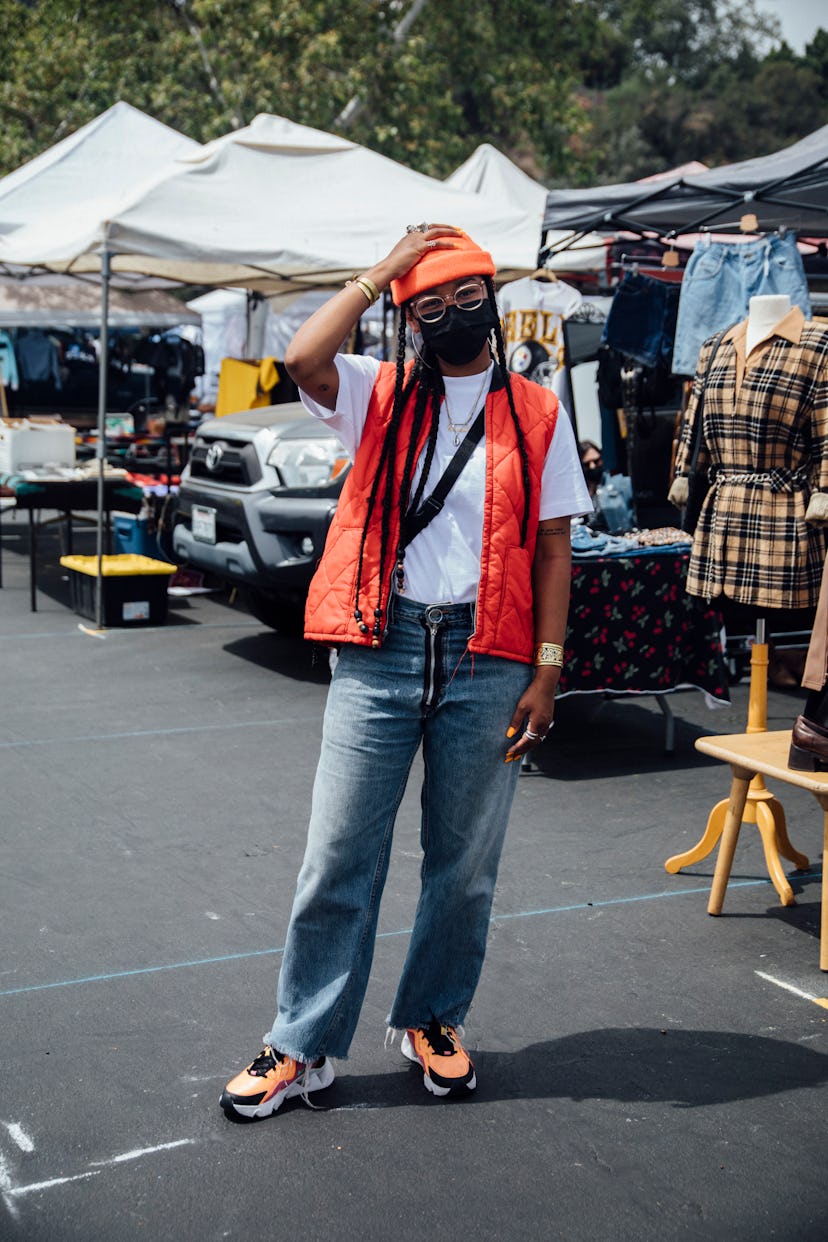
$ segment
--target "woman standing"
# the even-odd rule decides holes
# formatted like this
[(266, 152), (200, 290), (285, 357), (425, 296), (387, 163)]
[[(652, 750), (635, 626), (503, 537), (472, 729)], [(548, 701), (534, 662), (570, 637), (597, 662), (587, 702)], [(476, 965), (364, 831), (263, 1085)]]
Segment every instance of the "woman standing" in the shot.
[[(306, 605), (306, 637), (339, 649), (328, 698), (305, 857), (299, 877), (279, 980), (277, 1017), (261, 1054), (227, 1085), (220, 1102), (229, 1115), (265, 1117), (289, 1097), (327, 1087), (334, 1079), (330, 1058), (348, 1054), (367, 986), (394, 822), (415, 754), (423, 748), (421, 891), (403, 974), (388, 1018), (389, 1028), (403, 1031), (402, 1052), (422, 1067), (425, 1086), (434, 1094), (464, 1093), (476, 1086), (475, 1070), (458, 1034), (481, 974), (500, 853), (522, 757), (547, 736), (562, 662), (570, 586), (569, 516), (590, 509), (571, 427), (552, 392), (507, 373), (492, 281), (493, 259), (458, 228), (412, 225), (388, 256), (331, 298), (298, 331), (284, 359), (308, 409), (333, 429), (354, 459)], [(402, 311), (396, 364), (337, 353), (362, 313), (388, 286)], [(468, 455), (452, 481), (445, 473), (460, 448)], [(417, 358), (405, 365), (406, 326), (412, 331)]]

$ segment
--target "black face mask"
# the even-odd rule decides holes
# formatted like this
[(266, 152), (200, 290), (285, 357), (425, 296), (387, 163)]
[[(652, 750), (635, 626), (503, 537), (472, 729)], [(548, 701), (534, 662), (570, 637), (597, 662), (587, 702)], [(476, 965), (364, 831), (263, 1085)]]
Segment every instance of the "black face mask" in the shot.
[(601, 465), (584, 468), (584, 475), (586, 482), (593, 482), (597, 483), (601, 481), (604, 471)]
[(417, 322), (424, 341), (441, 359), (452, 365), (462, 366), (472, 361), (479, 355), (496, 323), (496, 315), (491, 303), (487, 299), (477, 310), (461, 311), (450, 305), (441, 319), (433, 324)]

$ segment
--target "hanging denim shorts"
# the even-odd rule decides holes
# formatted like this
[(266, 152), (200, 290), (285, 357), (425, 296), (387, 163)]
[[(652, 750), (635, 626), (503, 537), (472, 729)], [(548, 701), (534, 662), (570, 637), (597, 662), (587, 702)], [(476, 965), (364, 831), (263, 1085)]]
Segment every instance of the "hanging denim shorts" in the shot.
[(702, 342), (720, 330), (747, 317), (751, 296), (787, 294), (792, 304), (800, 307), (807, 318), (811, 318), (811, 304), (803, 265), (794, 234), (769, 236), (753, 242), (737, 243), (701, 242), (696, 247), (688, 262), (681, 286), (672, 367), (673, 374), (692, 376), (695, 372)]
[(669, 369), (673, 348), (679, 298), (679, 284), (627, 271), (615, 291), (601, 338), (603, 344), (645, 366), (654, 367), (661, 363)]

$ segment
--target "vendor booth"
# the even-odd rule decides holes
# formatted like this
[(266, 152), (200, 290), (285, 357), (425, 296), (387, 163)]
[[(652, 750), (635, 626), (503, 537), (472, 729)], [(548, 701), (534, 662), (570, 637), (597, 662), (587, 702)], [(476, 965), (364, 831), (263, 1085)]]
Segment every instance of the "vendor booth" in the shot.
[[(596, 346), (604, 453), (612, 469), (624, 469), (632, 475), (637, 509), (665, 520), (670, 514), (665, 502), (671, 476), (676, 416), (683, 408), (703, 340), (747, 315), (749, 294), (787, 294), (808, 318), (828, 301), (828, 125), (780, 152), (716, 169), (698, 171), (674, 170), (674, 174), (643, 182), (548, 192), (543, 223), (546, 239), (541, 255), (559, 262), (568, 242), (556, 242), (556, 234), (577, 238), (594, 231), (604, 235), (611, 247), (611, 300)], [(737, 294), (731, 292), (733, 274), (750, 269)]]
[[(787, 752), (791, 733), (767, 734), (767, 683), (773, 672), (773, 640), (822, 638), (813, 621), (825, 565), (828, 476), (828, 322), (818, 314), (828, 301), (828, 125), (782, 151), (729, 166), (651, 183), (549, 193), (544, 220), (546, 229), (598, 230), (615, 238), (618, 277), (601, 344), (617, 356), (626, 437), (627, 458), (636, 485), (635, 442), (648, 401), (626, 399), (624, 386), (650, 384), (652, 413), (657, 414), (657, 396), (678, 380), (682, 385), (680, 408), (686, 411), (677, 434), (673, 501), (685, 504), (685, 522), (694, 533), (686, 579), (687, 595), (721, 610), (729, 639), (742, 634), (750, 650), (751, 684), (746, 734), (698, 740), (698, 749), (730, 765), (733, 779), (730, 796), (713, 807), (697, 845), (664, 863), (670, 873), (705, 858), (722, 841), (708, 912), (719, 914), (742, 821), (758, 827), (770, 877), (784, 906), (795, 903), (780, 858), (806, 869), (809, 861), (790, 843), (782, 804), (764, 787), (765, 774), (822, 794), (823, 786), (791, 771)], [(801, 678), (787, 668), (788, 686), (797, 687)], [(828, 912), (823, 903), (823, 940), (828, 932)], [(820, 966), (828, 968), (824, 943)]]

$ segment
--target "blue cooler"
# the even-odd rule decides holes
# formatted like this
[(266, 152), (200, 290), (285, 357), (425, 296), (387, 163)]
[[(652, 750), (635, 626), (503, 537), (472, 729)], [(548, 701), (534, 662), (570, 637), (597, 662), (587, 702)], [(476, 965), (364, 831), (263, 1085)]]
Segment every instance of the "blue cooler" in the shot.
[(112, 524), (115, 552), (119, 554), (132, 554), (153, 557), (157, 557), (159, 553), (155, 530), (151, 528), (150, 519), (131, 514), (115, 512), (112, 516)]

